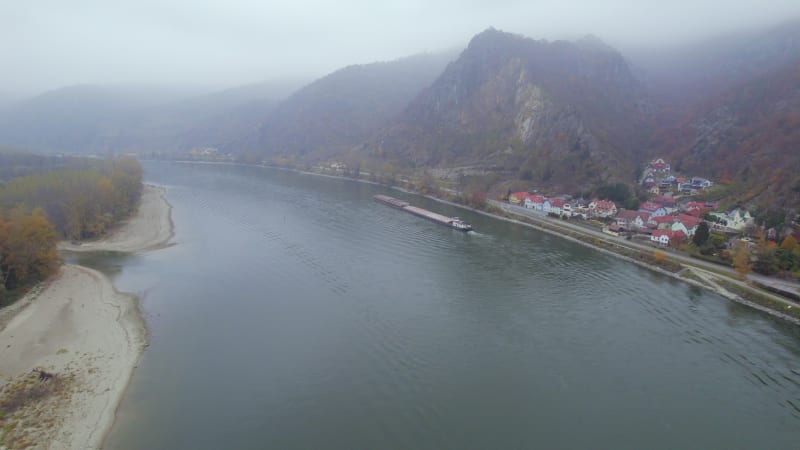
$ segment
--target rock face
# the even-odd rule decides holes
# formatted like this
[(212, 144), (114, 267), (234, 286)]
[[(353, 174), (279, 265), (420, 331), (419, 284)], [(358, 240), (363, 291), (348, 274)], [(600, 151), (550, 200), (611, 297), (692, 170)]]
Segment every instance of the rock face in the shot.
[(473, 38), (466, 50), (445, 69), (444, 73), (412, 102), (399, 119), (368, 145), (374, 154), (419, 166), (450, 166), (460, 164), (499, 164), (510, 170), (524, 171), (527, 179), (567, 186), (590, 185), (605, 179), (631, 178), (639, 156), (634, 153), (643, 136), (639, 131), (646, 115), (641, 106), (646, 104), (642, 91), (620, 55), (594, 38), (588, 38), (574, 43), (538, 41), (490, 29)]

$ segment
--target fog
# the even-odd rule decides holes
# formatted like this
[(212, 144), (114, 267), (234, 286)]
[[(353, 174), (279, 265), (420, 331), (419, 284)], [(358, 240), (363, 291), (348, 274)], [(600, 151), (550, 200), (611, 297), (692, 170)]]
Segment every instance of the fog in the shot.
[(275, 78), (318, 77), (345, 65), (391, 59), (422, 52), (464, 46), (473, 35), (491, 26), (502, 30), (545, 39), (570, 39), (591, 33), (619, 48), (678, 45), (740, 29), (760, 27), (800, 16), (800, 0), (760, 0), (582, 0), (405, 0), (401, 2), (380, 2), (364, 0), (311, 1), (201, 0), (37, 0), (0, 3), (0, 55), (4, 64), (0, 76), (0, 97), (27, 95), (67, 85), (105, 83), (155, 83), (223, 87)]

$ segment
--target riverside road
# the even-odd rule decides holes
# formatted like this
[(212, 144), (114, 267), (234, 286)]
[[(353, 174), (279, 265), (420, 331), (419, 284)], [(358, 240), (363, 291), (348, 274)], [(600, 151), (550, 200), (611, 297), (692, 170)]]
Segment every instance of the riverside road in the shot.
[[(599, 238), (632, 249), (647, 251), (651, 251), (657, 248), (667, 254), (672, 258), (688, 266), (719, 272), (723, 272), (738, 278), (738, 274), (733, 268), (697, 259), (670, 249), (633, 241), (620, 236), (615, 236), (604, 233), (590, 227), (559, 219), (549, 217), (542, 211), (538, 211), (515, 205), (489, 199), (489, 203), (513, 214), (534, 219), (548, 225), (554, 226)], [(789, 292), (800, 295), (800, 284), (751, 273), (747, 275), (748, 279)], [(780, 301), (796, 306), (800, 305), (783, 297), (773, 295), (763, 292), (763, 294)], [(742, 284), (736, 280), (728, 280)]]

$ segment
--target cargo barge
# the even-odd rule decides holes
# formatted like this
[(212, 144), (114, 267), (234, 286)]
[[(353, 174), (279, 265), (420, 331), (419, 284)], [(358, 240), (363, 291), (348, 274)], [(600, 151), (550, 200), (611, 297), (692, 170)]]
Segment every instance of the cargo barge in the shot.
[(375, 195), (374, 199), (379, 202), (398, 209), (401, 209), (410, 213), (433, 221), (442, 224), (460, 231), (472, 231), (472, 226), (457, 217), (450, 217), (435, 213), (422, 208), (411, 206), (408, 202), (384, 195)]

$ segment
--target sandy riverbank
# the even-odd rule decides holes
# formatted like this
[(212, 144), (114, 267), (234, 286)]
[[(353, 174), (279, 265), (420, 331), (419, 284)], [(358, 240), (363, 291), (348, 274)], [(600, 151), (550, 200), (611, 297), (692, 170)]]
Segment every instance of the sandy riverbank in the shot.
[[(135, 297), (117, 292), (105, 276), (93, 270), (79, 266), (65, 265), (55, 279), (22, 311), (14, 317), (0, 333), (0, 368), (4, 377), (17, 378), (28, 374), (37, 367), (56, 374), (63, 384), (58, 390), (49, 393), (53, 398), (44, 398), (45, 403), (56, 406), (55, 410), (43, 411), (34, 402), (18, 410), (14, 428), (26, 428), (37, 448), (93, 449), (99, 447), (105, 434), (113, 423), (115, 410), (146, 342), (146, 332)], [(13, 435), (0, 442), (14, 449)], [(52, 416), (42, 423), (42, 414)]]
[[(64, 265), (58, 275), (39, 286), (13, 306), (0, 312), (0, 407), (6, 414), (0, 416), (0, 449), (30, 448), (75, 449), (99, 449), (104, 438), (114, 421), (115, 412), (146, 343), (146, 328), (134, 296), (116, 291), (109, 279), (99, 272), (81, 266)], [(164, 247), (173, 235), (171, 208), (165, 198), (163, 189), (146, 186), (138, 213), (106, 238), (77, 246), (62, 244), (61, 249), (72, 251), (112, 251), (135, 252)], [(52, 381), (39, 382), (31, 373), (35, 367), (57, 375)]]
[(141, 203), (137, 212), (132, 218), (122, 223), (107, 236), (102, 239), (75, 244), (66, 241), (59, 244), (59, 249), (74, 252), (109, 251), (126, 252), (136, 252), (155, 249), (165, 246), (173, 236), (173, 225), (171, 219), (171, 207), (165, 198), (166, 192), (163, 188), (145, 184), (142, 196)]

